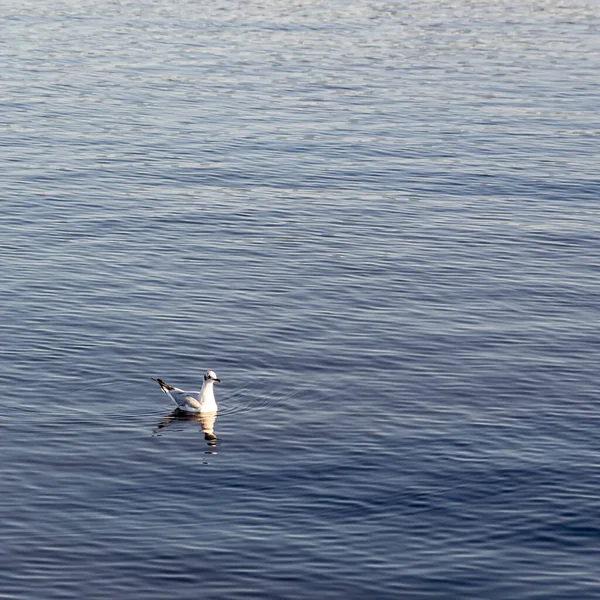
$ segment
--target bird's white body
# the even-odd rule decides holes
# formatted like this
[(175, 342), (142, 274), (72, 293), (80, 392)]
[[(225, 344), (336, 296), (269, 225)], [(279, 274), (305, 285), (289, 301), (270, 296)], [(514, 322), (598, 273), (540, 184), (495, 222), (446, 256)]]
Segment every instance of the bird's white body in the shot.
[(174, 401), (179, 409), (184, 411), (193, 413), (216, 412), (218, 407), (215, 399), (213, 387), (213, 381), (205, 382), (201, 391), (186, 391), (176, 388), (167, 391), (167, 393)]
[(218, 409), (213, 388), (215, 382), (220, 382), (213, 371), (208, 371), (204, 378), (204, 382), (201, 391), (187, 391), (165, 384), (161, 379), (157, 380), (162, 389), (175, 403), (180, 410), (190, 413), (216, 413)]

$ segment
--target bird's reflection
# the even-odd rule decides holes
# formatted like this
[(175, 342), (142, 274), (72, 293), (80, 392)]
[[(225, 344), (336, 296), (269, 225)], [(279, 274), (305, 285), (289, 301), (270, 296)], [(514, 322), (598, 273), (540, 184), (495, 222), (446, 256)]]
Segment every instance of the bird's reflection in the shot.
[(157, 425), (155, 432), (157, 434), (162, 430), (177, 422), (190, 422), (199, 424), (204, 435), (204, 439), (207, 441), (208, 445), (213, 447), (217, 445), (217, 437), (214, 432), (214, 427), (217, 416), (217, 412), (196, 414), (187, 412), (177, 409), (162, 419)]

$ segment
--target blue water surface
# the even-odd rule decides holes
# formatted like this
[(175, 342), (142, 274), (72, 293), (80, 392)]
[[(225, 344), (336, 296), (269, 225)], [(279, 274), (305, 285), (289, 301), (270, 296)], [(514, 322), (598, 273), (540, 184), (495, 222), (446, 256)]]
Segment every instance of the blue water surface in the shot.
[[(1, 600), (198, 599), (599, 599), (600, 427), (597, 323), (600, 317), (599, 135), (600, 5), (597, 1), (323, 0), (245, 2), (174, 0), (3, 2), (0, 65), (0, 248), (2, 304), (0, 434), (0, 596)], [(209, 367), (221, 377), (214, 441), (205, 439), (202, 419), (179, 417), (151, 377), (196, 390)]]

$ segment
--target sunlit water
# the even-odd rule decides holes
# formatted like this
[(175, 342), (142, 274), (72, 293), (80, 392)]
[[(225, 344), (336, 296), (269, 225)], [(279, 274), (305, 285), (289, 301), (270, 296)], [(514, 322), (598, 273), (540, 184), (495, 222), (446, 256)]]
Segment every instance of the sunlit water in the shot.
[[(577, 0), (507, 1), (253, 1), (2, 2), (1, 123), (2, 396), (0, 418), (0, 599), (194, 599), (599, 598), (600, 449), (598, 392), (599, 152), (600, 3)], [(151, 377), (196, 390), (209, 367), (224, 380), (216, 390), (220, 411), (214, 422), (178, 416)]]

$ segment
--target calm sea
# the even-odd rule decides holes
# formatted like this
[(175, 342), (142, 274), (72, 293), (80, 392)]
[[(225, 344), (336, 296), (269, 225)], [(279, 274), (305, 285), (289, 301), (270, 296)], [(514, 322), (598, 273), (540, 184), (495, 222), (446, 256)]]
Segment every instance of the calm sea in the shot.
[[(586, 599), (600, 598), (600, 388), (598, 323), (600, 319), (600, 103), (600, 3), (596, 0), (263, 0), (114, 0), (0, 0), (0, 259), (1, 263), (0, 538), (0, 600), (191, 600)], [(196, 390), (208, 368), (224, 380), (216, 391), (220, 409), (215, 423), (179, 418), (151, 377)], [(212, 427), (218, 440), (204, 439)]]

